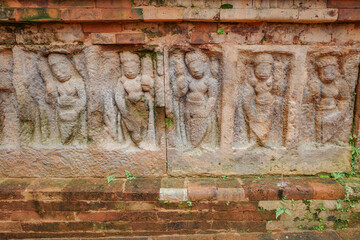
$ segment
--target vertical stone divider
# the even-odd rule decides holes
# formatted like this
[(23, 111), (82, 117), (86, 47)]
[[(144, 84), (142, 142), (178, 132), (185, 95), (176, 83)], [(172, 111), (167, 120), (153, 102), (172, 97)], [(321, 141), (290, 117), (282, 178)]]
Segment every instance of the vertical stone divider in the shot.
[(220, 130), (221, 134), (220, 141), (220, 146), (221, 150), (225, 153), (232, 153), (232, 148), (234, 131), (235, 99), (234, 101), (236, 92), (235, 92), (237, 80), (237, 65), (238, 51), (233, 49), (237, 49), (234, 45), (230, 44), (224, 44), (223, 47), (223, 84), (220, 95), (221, 97), (221, 121)]
[(285, 135), (285, 146), (289, 149), (294, 149), (298, 146), (299, 142), (299, 133), (301, 121), (300, 121), (302, 102), (303, 93), (307, 78), (306, 60), (307, 54), (307, 48), (305, 47), (295, 48), (293, 53), (294, 57), (290, 67), (291, 67), (287, 100), (287, 105), (286, 110), (287, 116), (286, 127), (287, 131)]
[(2, 79), (2, 81), (8, 80), (10, 83), (9, 87), (10, 93), (7, 95), (10, 99), (6, 99), (4, 105), (0, 107), (3, 107), (2, 112), (0, 109), (0, 114), (4, 114), (5, 116), (3, 124), (2, 135), (2, 139), (0, 139), (0, 145), (6, 146), (6, 148), (18, 148), (20, 145), (20, 128), (19, 115), (16, 98), (16, 93), (13, 80), (14, 78), (15, 67), (14, 66), (14, 55), (12, 50), (8, 48), (0, 48), (0, 61), (10, 63), (12, 69), (7, 69), (11, 71), (11, 74), (8, 79)]
[(170, 74), (169, 67), (169, 54), (168, 49), (164, 48), (163, 49), (163, 61), (164, 81), (164, 95), (165, 115), (165, 138), (166, 136), (165, 143), (166, 151), (165, 155), (166, 163), (166, 174), (168, 174), (168, 138), (167, 134), (168, 134), (166, 127), (166, 122), (168, 117), (172, 117), (172, 92), (170, 84), (170, 79), (169, 72)]
[(98, 96), (94, 96), (95, 92), (101, 92), (102, 89), (98, 89), (98, 91), (93, 90), (102, 86), (99, 72), (100, 71), (99, 67), (100, 61), (99, 52), (100, 50), (98, 46), (92, 46), (85, 49), (85, 54), (86, 62), (88, 73), (89, 80), (87, 84), (87, 96), (88, 94), (87, 103), (87, 110), (88, 132), (88, 137), (93, 140), (98, 137), (96, 133), (98, 127), (102, 127), (98, 125), (103, 121), (99, 121), (102, 117), (101, 110), (101, 106), (99, 105), (100, 101), (96, 101)]
[[(360, 146), (360, 141), (359, 137), (360, 133), (360, 65), (358, 66), (359, 70), (355, 88), (356, 97), (355, 98), (353, 114), (353, 120), (352, 133), (350, 134), (354, 135), (354, 133), (357, 137), (356, 142), (355, 140), (355, 145), (358, 149)], [(358, 156), (354, 165), (354, 169), (357, 173), (358, 172), (360, 171), (360, 156)]]

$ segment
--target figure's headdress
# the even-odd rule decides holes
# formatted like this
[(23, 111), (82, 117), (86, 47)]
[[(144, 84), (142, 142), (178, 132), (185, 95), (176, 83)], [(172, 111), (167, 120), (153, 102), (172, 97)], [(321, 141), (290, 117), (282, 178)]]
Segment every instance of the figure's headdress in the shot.
[(260, 64), (261, 63), (266, 63), (273, 64), (274, 62), (273, 56), (271, 54), (267, 53), (260, 53), (262, 54), (257, 54), (253, 60), (254, 65), (256, 66)]
[(316, 62), (316, 64), (318, 68), (322, 68), (326, 66), (334, 65), (337, 66), (338, 64), (338, 62), (337, 57), (333, 56), (324, 56), (319, 58), (318, 58)]
[(50, 65), (55, 64), (61, 62), (71, 63), (67, 56), (63, 54), (55, 53), (50, 53), (48, 57), (48, 61)]
[(203, 61), (201, 62), (206, 63), (208, 60), (208, 58), (206, 54), (201, 51), (191, 51), (193, 52), (189, 52), (185, 54), (185, 62), (187, 65), (192, 62), (196, 60)]
[(140, 59), (138, 55), (127, 51), (122, 53), (121, 52), (120, 57), (121, 63), (133, 61), (137, 63), (140, 63)]

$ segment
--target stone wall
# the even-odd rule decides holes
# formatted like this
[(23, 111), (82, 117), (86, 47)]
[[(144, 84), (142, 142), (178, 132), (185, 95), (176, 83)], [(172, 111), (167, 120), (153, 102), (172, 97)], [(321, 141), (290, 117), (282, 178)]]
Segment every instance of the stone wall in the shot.
[(86, 177), (123, 176), (126, 170), (143, 177), (213, 175), (252, 175), (259, 174), (312, 175), (324, 172), (346, 171), (350, 169), (349, 144), (350, 135), (359, 133), (358, 112), (355, 105), (360, 62), (359, 2), (355, 1), (316, 0), (312, 1), (266, 1), (262, 0), (224, 1), (59, 1), (8, 1), (0, 2), (0, 75), (0, 177)]

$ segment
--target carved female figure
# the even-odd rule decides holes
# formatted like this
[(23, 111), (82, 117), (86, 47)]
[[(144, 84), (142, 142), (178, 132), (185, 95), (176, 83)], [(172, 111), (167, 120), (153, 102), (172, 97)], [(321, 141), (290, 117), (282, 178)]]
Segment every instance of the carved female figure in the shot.
[(335, 56), (323, 56), (318, 59), (316, 63), (317, 73), (319, 81), (312, 81), (309, 85), (309, 93), (315, 105), (315, 119), (316, 139), (322, 143), (325, 143), (331, 140), (339, 129), (338, 124), (341, 124), (345, 117), (350, 104), (350, 92), (348, 84), (342, 79), (339, 69), (338, 61)]
[(117, 85), (115, 93), (115, 100), (121, 114), (122, 120), (129, 134), (132, 141), (140, 148), (150, 148), (154, 146), (145, 141), (154, 136), (149, 136), (155, 134), (155, 131), (151, 131), (154, 127), (153, 96), (154, 96), (153, 85), (154, 83), (152, 78), (140, 75), (140, 60), (139, 55), (128, 52), (123, 52), (120, 56), (123, 71), (123, 75)]
[(274, 97), (272, 93), (273, 85), (273, 68), (274, 60), (271, 54), (263, 53), (255, 56), (253, 61), (254, 67), (254, 76), (245, 83), (244, 94), (244, 103), (243, 107), (249, 126), (251, 132), (250, 135), (255, 135), (259, 145), (264, 146), (271, 129), (273, 113), (274, 113)]
[(175, 94), (177, 98), (185, 96), (185, 122), (186, 132), (192, 146), (197, 148), (204, 138), (209, 127), (210, 116), (212, 116), (215, 112), (215, 107), (219, 91), (217, 80), (210, 75), (210, 71), (208, 71), (209, 65), (209, 60), (206, 54), (199, 51), (185, 53), (185, 63), (190, 74), (188, 81), (176, 70), (177, 74), (176, 86), (177, 90)]
[(86, 121), (85, 117), (86, 101), (86, 94), (84, 82), (81, 76), (79, 75), (70, 61), (64, 54), (51, 53), (48, 57), (49, 66), (54, 77), (57, 81), (54, 84), (48, 83), (46, 91), (48, 95), (56, 96), (56, 102), (58, 115), (58, 119), (61, 139), (62, 144), (77, 143), (84, 143), (85, 139), (85, 131)]

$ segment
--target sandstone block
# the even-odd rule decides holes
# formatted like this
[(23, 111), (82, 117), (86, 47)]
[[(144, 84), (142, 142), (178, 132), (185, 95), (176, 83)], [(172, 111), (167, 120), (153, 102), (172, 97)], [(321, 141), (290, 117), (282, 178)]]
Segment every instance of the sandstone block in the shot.
[(301, 22), (317, 22), (315, 23), (324, 22), (333, 22), (337, 21), (338, 17), (338, 9), (332, 9), (328, 8), (326, 9), (300, 9), (299, 12), (298, 21)]
[(183, 15), (183, 19), (189, 21), (203, 21), (207, 22), (207, 21), (211, 22), (218, 21), (220, 16), (220, 9), (194, 9), (190, 8), (186, 9), (185, 8)]
[(116, 44), (116, 38), (114, 33), (92, 33), (91, 35), (92, 43), (95, 44)]
[(183, 13), (184, 9), (182, 8), (162, 8), (148, 7), (144, 7), (143, 9), (142, 7), (144, 21), (181, 21), (183, 18)]
[(145, 44), (146, 42), (145, 34), (143, 33), (126, 32), (116, 33), (115, 36), (116, 44)]

